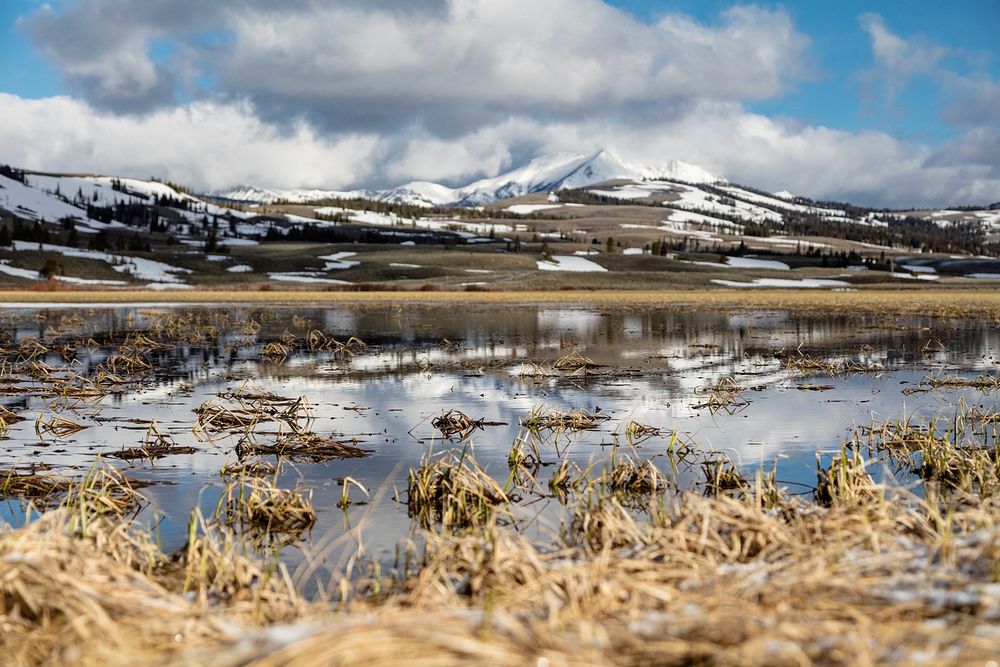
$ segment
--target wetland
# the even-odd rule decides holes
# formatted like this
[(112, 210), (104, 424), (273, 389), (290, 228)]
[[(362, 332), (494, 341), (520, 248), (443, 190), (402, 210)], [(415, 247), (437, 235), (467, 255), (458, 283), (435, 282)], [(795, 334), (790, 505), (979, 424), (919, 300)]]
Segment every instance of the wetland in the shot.
[[(924, 654), (937, 663), (984, 657), (1000, 638), (997, 527), (1000, 331), (991, 318), (757, 306), (691, 307), (395, 303), (255, 305), (161, 304), (25, 304), (0, 310), (1, 519), (10, 526), (3, 538), (7, 642), (25, 665), (73, 650), (97, 662), (115, 654), (55, 636), (61, 625), (117, 624), (126, 649), (151, 661), (292, 664), (319, 651), (333, 664), (389, 657), (379, 638), (420, 647), (428, 664), (476, 659), (502, 664), (603, 662), (688, 664), (909, 662)], [(165, 628), (185, 615), (197, 620), (170, 648), (138, 620), (66, 605), (46, 610), (16, 565), (35, 541), (63, 572), (85, 551), (123, 579), (117, 593), (141, 597), (130, 577), (143, 576), (164, 598)]]

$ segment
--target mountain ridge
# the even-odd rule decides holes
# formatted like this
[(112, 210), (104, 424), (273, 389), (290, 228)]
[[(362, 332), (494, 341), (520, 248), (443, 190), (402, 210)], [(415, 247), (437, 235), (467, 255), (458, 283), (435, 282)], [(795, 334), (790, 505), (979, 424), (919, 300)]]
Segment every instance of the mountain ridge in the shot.
[(368, 199), (390, 203), (424, 206), (479, 206), (501, 200), (539, 192), (578, 188), (615, 179), (660, 180), (700, 184), (714, 184), (727, 182), (696, 165), (674, 160), (653, 167), (625, 161), (610, 151), (604, 149), (588, 154), (562, 153), (538, 156), (523, 165), (494, 177), (484, 178), (456, 188), (418, 179), (390, 189), (323, 190), (319, 189), (271, 189), (252, 186), (241, 186), (213, 195), (231, 201), (267, 204), (282, 201), (301, 203), (323, 199)]

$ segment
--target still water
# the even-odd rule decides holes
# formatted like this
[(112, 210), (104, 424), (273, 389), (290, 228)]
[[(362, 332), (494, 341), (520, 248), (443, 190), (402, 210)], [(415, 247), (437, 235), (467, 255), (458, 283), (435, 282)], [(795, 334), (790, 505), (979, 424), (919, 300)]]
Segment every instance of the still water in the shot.
[[(355, 443), (369, 452), (366, 457), (283, 465), (280, 486), (310, 488), (318, 519), (303, 548), (328, 545), (323, 554), (335, 560), (363, 545), (370, 557), (389, 560), (400, 542), (416, 535), (405, 505), (408, 472), (428, 456), (456, 449), (468, 452), (502, 484), (508, 482), (510, 448), (533, 409), (584, 410), (609, 417), (592, 430), (550, 434), (541, 441), (544, 465), (536, 472), (541, 486), (559, 461), (567, 457), (582, 467), (607, 458), (615, 446), (632, 451), (624, 434), (630, 421), (654, 427), (662, 432), (635, 445), (635, 453), (667, 468), (678, 487), (698, 487), (700, 469), (671, 466), (665, 454), (672, 433), (700, 450), (720, 452), (746, 471), (777, 465), (777, 479), (792, 493), (811, 493), (818, 461), (836, 452), (858, 427), (873, 421), (952, 416), (961, 403), (994, 412), (998, 406), (994, 394), (969, 388), (912, 392), (926, 378), (991, 374), (997, 369), (1000, 334), (990, 322), (841, 315), (807, 316), (775, 311), (726, 312), (526, 307), (446, 307), (220, 308), (207, 305), (6, 309), (0, 321), (6, 348), (28, 338), (118, 340), (176, 311), (200, 323), (225, 319), (212, 343), (173, 343), (148, 353), (154, 369), (137, 388), (96, 399), (55, 399), (12, 390), (0, 393), (2, 404), (27, 419), (11, 427), (0, 442), (0, 469), (44, 464), (69, 474), (83, 474), (101, 455), (140, 444), (151, 419), (180, 446), (196, 450), (151, 461), (112, 462), (132, 478), (158, 483), (142, 490), (152, 503), (139, 518), (156, 523), (165, 550), (185, 544), (187, 519), (196, 505), (210, 516), (225, 485), (219, 470), (236, 462), (236, 435), (208, 439), (195, 431), (196, 408), (224, 393), (250, 389), (307, 401), (316, 433)], [(261, 344), (314, 328), (343, 341), (354, 335), (367, 343), (367, 349), (352, 356), (298, 352), (279, 362), (260, 359)], [(445, 439), (431, 421), (450, 409), (490, 423), (461, 441)], [(534, 531), (555, 530), (559, 520), (557, 500), (524, 493), (522, 512), (540, 518)], [(798, 356), (885, 370), (861, 373), (797, 372), (788, 369), (786, 359)], [(38, 436), (34, 417), (59, 413), (88, 427), (68, 437)], [(739, 404), (716, 410), (705, 408), (707, 389), (728, 378), (743, 389)], [(112, 351), (97, 344), (74, 351), (72, 368), (86, 376)], [(554, 361), (574, 351), (596, 364), (586, 374), (551, 372)], [(5, 500), (0, 515), (11, 524), (23, 522), (24, 508), (17, 500)], [(368, 490), (368, 497), (352, 484), (348, 509), (338, 508), (347, 476)], [(298, 547), (288, 547), (286, 557), (293, 565), (301, 556)], [(882, 478), (905, 485), (886, 470), (872, 471)], [(44, 361), (58, 366), (67, 360), (54, 355)]]

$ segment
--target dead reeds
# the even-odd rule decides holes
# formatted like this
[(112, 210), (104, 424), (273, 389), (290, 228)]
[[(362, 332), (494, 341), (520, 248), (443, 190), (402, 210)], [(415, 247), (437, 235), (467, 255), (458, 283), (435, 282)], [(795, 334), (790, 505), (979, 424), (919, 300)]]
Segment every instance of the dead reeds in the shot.
[(565, 411), (536, 406), (532, 408), (529, 416), (522, 421), (522, 425), (528, 429), (536, 432), (545, 430), (574, 431), (593, 430), (599, 428), (600, 424), (610, 419), (608, 415), (602, 414), (599, 407), (592, 411), (584, 409), (576, 409)]
[(171, 435), (162, 431), (155, 419), (150, 421), (146, 432), (140, 445), (136, 447), (124, 448), (106, 453), (105, 456), (129, 461), (138, 460), (154, 460), (171, 455), (188, 454), (196, 454), (197, 448), (177, 445)]
[(260, 441), (252, 435), (243, 436), (236, 445), (236, 454), (239, 459), (254, 455), (258, 456), (271, 455), (297, 462), (314, 463), (344, 458), (362, 458), (369, 452), (357, 446), (358, 442), (354, 440), (348, 442), (340, 441), (308, 431), (297, 431), (277, 436), (273, 441)]
[(230, 482), (226, 487), (220, 501), (219, 520), (228, 525), (239, 525), (272, 534), (297, 535), (312, 527), (316, 518), (311, 501), (311, 492), (297, 489), (281, 489), (271, 479), (254, 476), (244, 476)]
[(692, 405), (692, 409), (707, 409), (712, 414), (723, 412), (730, 414), (734, 414), (749, 406), (750, 402), (743, 396), (744, 388), (738, 384), (730, 377), (719, 379), (714, 385), (700, 388), (696, 391), (696, 395), (704, 397), (701, 403)]
[(486, 423), (486, 419), (474, 419), (458, 410), (453, 409), (443, 412), (432, 420), (432, 426), (440, 431), (444, 437), (464, 441), (476, 430), (482, 430)]
[(438, 522), (445, 528), (462, 528), (479, 524), (491, 516), (495, 508), (511, 502), (510, 495), (467, 453), (467, 451), (434, 458), (429, 457), (417, 468), (409, 471), (407, 489), (407, 506), (409, 515), (425, 527)]

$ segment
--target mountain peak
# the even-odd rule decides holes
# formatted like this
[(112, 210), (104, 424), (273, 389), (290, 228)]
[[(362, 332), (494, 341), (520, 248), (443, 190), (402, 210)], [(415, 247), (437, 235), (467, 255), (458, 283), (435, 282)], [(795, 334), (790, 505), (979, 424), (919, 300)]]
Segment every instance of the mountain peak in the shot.
[(390, 190), (341, 193), (330, 191), (304, 190), (281, 193), (265, 189), (241, 187), (220, 195), (225, 198), (266, 202), (281, 199), (307, 201), (308, 196), (323, 193), (331, 197), (347, 194), (380, 200), (426, 206), (469, 205), (481, 205), (504, 199), (540, 192), (581, 188), (609, 180), (668, 180), (699, 184), (723, 181), (698, 166), (675, 160), (653, 167), (626, 162), (609, 149), (601, 149), (589, 154), (562, 153), (539, 155), (523, 165), (498, 176), (479, 180), (457, 189), (425, 181), (414, 181)]

